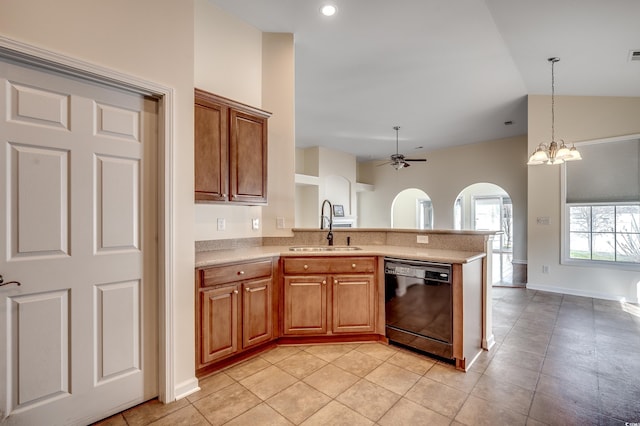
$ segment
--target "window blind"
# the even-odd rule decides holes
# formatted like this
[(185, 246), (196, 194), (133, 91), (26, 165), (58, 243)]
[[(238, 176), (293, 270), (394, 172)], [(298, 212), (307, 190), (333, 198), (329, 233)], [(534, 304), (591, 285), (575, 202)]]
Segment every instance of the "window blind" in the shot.
[(582, 146), (578, 147), (584, 160), (566, 163), (566, 203), (575, 203), (628, 202), (640, 201), (640, 139), (627, 140), (629, 141), (609, 142)]

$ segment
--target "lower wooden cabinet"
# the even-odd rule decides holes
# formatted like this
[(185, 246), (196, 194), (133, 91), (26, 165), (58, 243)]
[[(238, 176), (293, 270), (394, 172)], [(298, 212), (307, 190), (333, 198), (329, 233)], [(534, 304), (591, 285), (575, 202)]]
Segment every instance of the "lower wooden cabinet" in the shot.
[(238, 285), (232, 286), (223, 286), (204, 290), (200, 292), (200, 320), (201, 324), (200, 351), (200, 367), (218, 359), (235, 353), (238, 348)]
[(376, 283), (373, 275), (365, 274), (359, 275), (339, 275), (333, 277), (332, 330), (333, 333), (370, 333), (374, 331), (375, 327), (375, 295)]
[(274, 261), (270, 260), (213, 267), (198, 270), (196, 281), (197, 296), (196, 307), (197, 322), (196, 327), (196, 343), (197, 369), (201, 370), (218, 361), (275, 338), (273, 321), (274, 309), (273, 291)]
[[(372, 257), (322, 258), (283, 258), (284, 284), (284, 303), (283, 334), (288, 335), (319, 335), (349, 333), (373, 333), (375, 329), (376, 307), (376, 282), (375, 278), (376, 258)], [(325, 274), (315, 274), (318, 272), (330, 272)]]
[(273, 284), (271, 277), (264, 279), (242, 283), (242, 348), (245, 349), (263, 342), (270, 340), (273, 336), (272, 316), (273, 318), (272, 299)]
[(377, 302), (378, 296), (376, 276), (377, 257), (349, 257), (288, 257), (280, 259), (280, 264), (273, 259), (228, 264), (197, 269), (196, 274), (196, 376), (201, 377), (229, 363), (260, 350), (279, 338), (302, 336), (351, 336), (376, 334)]
[(323, 276), (284, 276), (284, 333), (301, 335), (310, 334), (327, 334), (327, 277)]

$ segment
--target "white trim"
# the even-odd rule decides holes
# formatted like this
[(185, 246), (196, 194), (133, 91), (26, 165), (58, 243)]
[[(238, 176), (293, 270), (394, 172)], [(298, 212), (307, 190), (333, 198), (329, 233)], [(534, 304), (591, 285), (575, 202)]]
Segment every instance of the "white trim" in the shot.
[(527, 265), (528, 261), (527, 260), (517, 259), (512, 259), (511, 263), (514, 264), (516, 264)]
[(178, 400), (186, 397), (200, 390), (198, 379), (194, 377), (181, 383), (177, 384), (175, 389), (176, 395), (175, 399)]
[(158, 239), (159, 261), (158, 269), (160, 298), (158, 309), (159, 323), (158, 328), (159, 350), (158, 392), (160, 401), (166, 403), (174, 401), (176, 396), (174, 385), (174, 366), (173, 283), (174, 244), (173, 185), (174, 139), (173, 130), (174, 113), (173, 108), (174, 90), (168, 87), (64, 55), (24, 43), (0, 35), (0, 57), (15, 60), (98, 83), (157, 98), (160, 105), (158, 131), (161, 158), (158, 165), (158, 172), (162, 178), (158, 189), (161, 217), (158, 218)]
[(638, 303), (637, 299), (632, 300), (623, 295), (615, 295), (608, 293), (581, 290), (573, 288), (565, 288), (557, 286), (544, 285), (532, 283), (527, 283), (526, 288), (530, 290), (535, 290), (555, 293), (587, 297), (606, 300), (625, 301), (631, 303)]

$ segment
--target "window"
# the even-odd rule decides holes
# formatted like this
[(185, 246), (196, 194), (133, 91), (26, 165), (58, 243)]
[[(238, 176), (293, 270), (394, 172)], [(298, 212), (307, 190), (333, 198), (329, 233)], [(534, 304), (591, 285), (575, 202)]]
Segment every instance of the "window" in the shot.
[(584, 161), (570, 162), (564, 166), (564, 208), (565, 212), (563, 242), (564, 248), (563, 260), (571, 262), (589, 262), (601, 264), (631, 265), (635, 269), (640, 263), (640, 138), (590, 143), (580, 148)]
[(615, 262), (640, 263), (640, 203), (635, 204), (599, 204), (591, 205), (571, 204), (567, 205), (568, 209), (569, 239), (569, 258), (574, 259)]

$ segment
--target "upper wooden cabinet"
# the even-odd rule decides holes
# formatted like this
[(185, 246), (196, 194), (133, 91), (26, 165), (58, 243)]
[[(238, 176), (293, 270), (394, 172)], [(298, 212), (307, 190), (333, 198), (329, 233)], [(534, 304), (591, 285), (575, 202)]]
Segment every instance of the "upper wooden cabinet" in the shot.
[(195, 135), (195, 202), (230, 202), (248, 204), (267, 204), (267, 123), (270, 113), (199, 89), (195, 89), (194, 131)]

